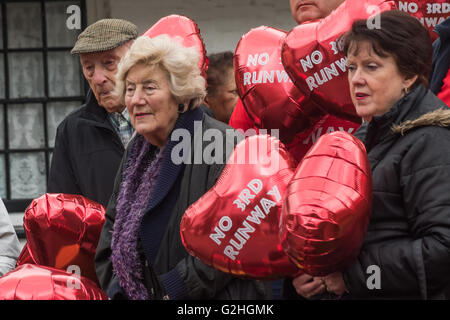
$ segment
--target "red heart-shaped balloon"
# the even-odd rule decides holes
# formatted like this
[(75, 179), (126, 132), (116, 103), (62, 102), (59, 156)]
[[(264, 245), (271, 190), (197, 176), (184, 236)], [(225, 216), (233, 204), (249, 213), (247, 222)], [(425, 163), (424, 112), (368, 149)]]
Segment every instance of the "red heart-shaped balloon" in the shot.
[(0, 278), (0, 300), (107, 300), (108, 298), (104, 292), (92, 281), (86, 278), (77, 276), (57, 269), (41, 266), (29, 264), (24, 264)]
[(352, 23), (358, 19), (366, 19), (379, 12), (395, 9), (395, 1), (377, 0), (345, 0), (338, 8), (325, 18), (311, 23), (305, 23), (294, 28), (287, 34), (282, 45), (281, 53), (283, 66), (295, 84), (306, 97), (311, 99), (331, 114), (359, 123), (360, 121), (351, 99), (347, 76), (346, 59), (339, 49), (338, 38), (351, 28)]
[(279, 221), (283, 196), (287, 185), (291, 178), (295, 167), (293, 160), (276, 138), (266, 135), (256, 135), (245, 139), (237, 145), (218, 180), (214, 187), (187, 209), (182, 219), (180, 229), (183, 243), (189, 253), (207, 264), (227, 273), (245, 277), (258, 278), (278, 278), (294, 275), (299, 271), (286, 255), (279, 242)]
[(364, 146), (357, 138), (345, 132), (334, 132), (322, 136), (306, 155), (298, 167), (291, 181), (287, 187), (280, 226), (280, 236), (283, 248), (302, 271), (313, 276), (323, 276), (343, 269), (355, 261), (361, 247), (369, 219), (371, 210), (372, 187), (370, 166)]
[(94, 263), (94, 257), (102, 228), (105, 221), (105, 209), (100, 204), (79, 195), (57, 194), (46, 194), (33, 200), (26, 210), (24, 217), (24, 227), (26, 232), (27, 244), (31, 258), (36, 264), (66, 271), (72, 265), (79, 267), (82, 275), (98, 283)]
[(296, 134), (311, 128), (324, 114), (317, 105), (307, 99), (293, 84), (281, 63), (281, 44), (287, 32), (273, 28), (263, 26), (251, 30), (240, 39), (235, 51), (234, 63), (236, 84), (239, 95), (249, 115), (258, 128), (269, 129), (279, 129), (279, 138), (284, 143), (290, 143)]
[(396, 0), (398, 10), (406, 12), (415, 17), (419, 19), (419, 20), (429, 32), (433, 40), (437, 39), (437, 34), (433, 32), (434, 27), (441, 23), (446, 19), (450, 17), (450, 4), (448, 0), (424, 0), (404, 1), (400, 1)]
[(173, 38), (185, 47), (195, 47), (199, 54), (200, 55), (199, 66), (202, 75), (206, 80), (206, 76), (208, 68), (208, 60), (206, 54), (206, 49), (197, 24), (188, 17), (180, 15), (170, 15), (160, 19), (142, 35), (152, 38), (160, 35), (165, 34)]
[(23, 248), (16, 262), (16, 267), (20, 266), (24, 264), (36, 264), (36, 263), (31, 256), (28, 246), (28, 244), (26, 243)]

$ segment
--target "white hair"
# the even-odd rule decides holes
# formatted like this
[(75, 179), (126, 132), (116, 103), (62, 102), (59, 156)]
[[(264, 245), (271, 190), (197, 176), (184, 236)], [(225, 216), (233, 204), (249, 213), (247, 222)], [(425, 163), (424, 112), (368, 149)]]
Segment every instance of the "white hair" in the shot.
[(178, 103), (183, 103), (190, 100), (192, 109), (197, 107), (202, 103), (206, 93), (206, 82), (201, 73), (199, 66), (199, 55), (197, 51), (194, 47), (189, 48), (185, 47), (173, 39), (166, 35), (160, 35), (153, 38), (145, 36), (141, 36), (136, 39), (118, 65), (118, 71), (116, 75), (116, 86), (115, 90), (121, 101), (124, 105), (125, 89), (125, 80), (130, 69), (136, 65), (146, 65), (151, 67), (155, 66), (160, 68), (167, 73), (168, 82), (171, 93)]

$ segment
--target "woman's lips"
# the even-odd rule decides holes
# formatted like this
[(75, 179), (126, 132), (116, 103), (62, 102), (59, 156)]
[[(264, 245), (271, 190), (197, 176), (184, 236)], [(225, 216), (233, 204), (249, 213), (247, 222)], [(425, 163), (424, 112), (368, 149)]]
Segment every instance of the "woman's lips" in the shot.
[(152, 113), (136, 113), (135, 116), (136, 119), (139, 119), (151, 114)]
[(358, 100), (363, 100), (367, 98), (368, 96), (369, 98), (369, 94), (358, 92), (355, 93), (355, 98)]

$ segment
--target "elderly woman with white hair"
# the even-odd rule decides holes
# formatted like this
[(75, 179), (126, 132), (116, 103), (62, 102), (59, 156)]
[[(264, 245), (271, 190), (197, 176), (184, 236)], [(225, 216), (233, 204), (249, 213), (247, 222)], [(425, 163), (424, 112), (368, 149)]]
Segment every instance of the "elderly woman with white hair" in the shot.
[[(226, 151), (231, 152), (236, 142), (226, 140), (226, 130), (231, 128), (204, 114), (198, 107), (205, 97), (205, 81), (198, 66), (199, 55), (194, 48), (185, 48), (167, 36), (163, 35), (154, 38), (142, 37), (137, 39), (121, 62), (117, 74), (116, 91), (122, 98), (128, 110), (136, 135), (129, 143), (116, 179), (114, 190), (106, 211), (106, 220), (98, 246), (96, 257), (96, 270), (101, 286), (111, 299), (268, 299), (269, 287), (263, 282), (236, 278), (206, 265), (188, 253), (183, 246), (180, 235), (180, 222), (185, 210), (215, 184), (228, 158)], [(214, 141), (222, 144), (223, 155), (221, 163), (212, 163), (205, 158), (200, 164), (194, 164), (194, 150), (201, 147), (202, 153), (207, 144), (194, 136), (194, 125), (197, 121), (203, 131), (214, 128), (222, 133), (223, 141)], [(181, 142), (170, 137), (177, 128), (191, 134), (190, 150), (184, 151), (182, 164), (171, 158), (175, 146)]]

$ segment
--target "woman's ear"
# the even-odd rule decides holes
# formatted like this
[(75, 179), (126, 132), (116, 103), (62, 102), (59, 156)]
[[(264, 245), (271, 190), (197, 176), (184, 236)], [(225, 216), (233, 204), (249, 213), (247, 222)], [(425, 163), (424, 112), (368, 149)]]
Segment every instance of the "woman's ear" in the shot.
[(409, 92), (411, 87), (416, 81), (418, 79), (418, 75), (414, 75), (413, 77), (407, 78), (404, 79), (404, 90), (407, 92)]
[(189, 101), (183, 101), (185, 102), (180, 102), (178, 105), (178, 113), (182, 113), (186, 112), (189, 108)]

